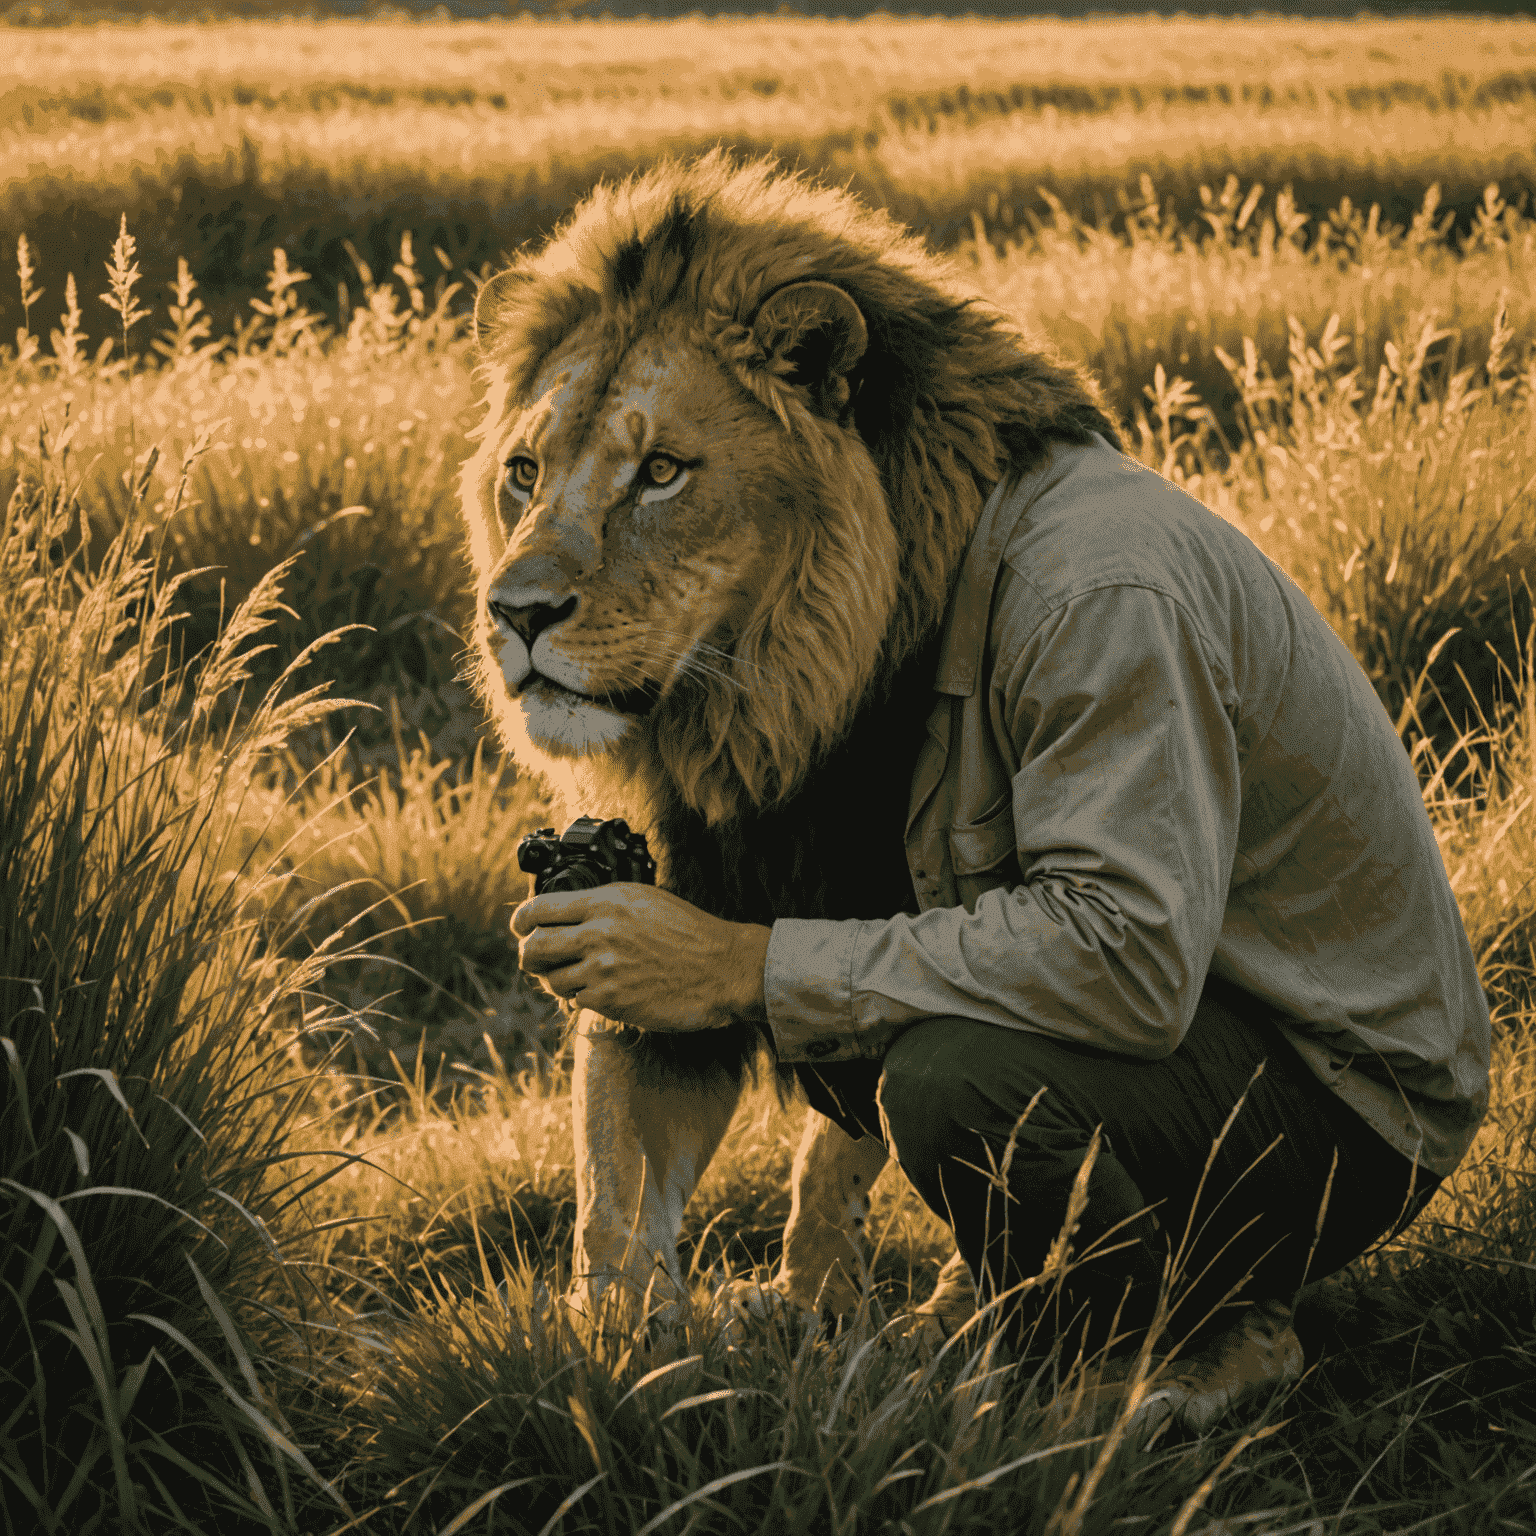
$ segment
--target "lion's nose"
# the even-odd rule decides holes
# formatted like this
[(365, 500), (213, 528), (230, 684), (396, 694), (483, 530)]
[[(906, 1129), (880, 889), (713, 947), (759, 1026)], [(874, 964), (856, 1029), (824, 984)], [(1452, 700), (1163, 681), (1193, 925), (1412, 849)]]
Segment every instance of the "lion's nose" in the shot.
[(574, 596), (557, 605), (542, 602), (519, 606), (500, 601), (491, 601), (488, 605), (490, 612), (497, 621), (514, 632), (530, 647), (542, 631), (570, 616), (577, 604), (578, 598)]

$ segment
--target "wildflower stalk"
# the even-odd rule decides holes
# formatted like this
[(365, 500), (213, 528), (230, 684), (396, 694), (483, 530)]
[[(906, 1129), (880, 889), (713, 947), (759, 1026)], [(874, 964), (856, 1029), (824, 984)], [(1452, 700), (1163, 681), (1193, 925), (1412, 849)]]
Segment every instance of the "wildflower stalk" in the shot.
[(249, 302), (258, 315), (270, 320), (273, 328), (269, 343), (272, 351), (280, 355), (295, 345), (306, 328), (313, 323), (315, 316), (299, 304), (293, 292), (299, 282), (308, 280), (311, 274), (299, 269), (289, 270), (285, 249), (279, 246), (274, 249), (272, 266), (268, 274), (267, 285), (270, 301), (253, 297)]
[(73, 380), (82, 366), (81, 354), (87, 337), (79, 325), (83, 315), (77, 303), (77, 289), (74, 274), (69, 273), (66, 280), (66, 310), (61, 317), (63, 329), (50, 331), (50, 343), (61, 370), (67, 379)]
[(132, 291), (140, 278), (140, 268), (135, 260), (136, 242), (128, 232), (125, 212), (121, 217), (120, 232), (113, 246), (113, 260), (106, 265), (110, 285), (109, 291), (101, 295), (102, 301), (119, 314), (128, 391), (130, 438), (130, 453), (129, 488), (132, 493), (137, 456), (136, 449), (136, 433), (132, 391), (132, 361), (128, 346), (128, 334), (131, 327), (148, 316), (149, 310), (138, 307)]
[(30, 332), (30, 307), (43, 297), (45, 290), (34, 290), (31, 286), (31, 280), (35, 273), (31, 260), (31, 253), (27, 239), (24, 234), (18, 238), (17, 251), (17, 265), (24, 316), (23, 326), (17, 330), (17, 364), (24, 365), (38, 352), (38, 341)]
[(211, 320), (203, 310), (202, 301), (193, 295), (197, 285), (185, 257), (179, 257), (176, 281), (167, 284), (176, 301), (167, 307), (173, 325), (150, 343), (152, 348), (159, 353), (174, 367), (193, 360), (197, 355), (198, 343), (206, 339), (211, 332)]

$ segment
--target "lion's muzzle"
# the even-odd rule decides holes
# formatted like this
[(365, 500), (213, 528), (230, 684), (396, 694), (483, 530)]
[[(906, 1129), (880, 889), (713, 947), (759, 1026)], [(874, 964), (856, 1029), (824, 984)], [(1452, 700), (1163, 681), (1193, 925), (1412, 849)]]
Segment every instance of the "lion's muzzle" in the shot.
[[(576, 614), (580, 599), (574, 595), (559, 603), (543, 600), (544, 594), (513, 591), (487, 599), (487, 612), (492, 622), (497, 662), (509, 695), (518, 699), (526, 694), (547, 705), (592, 706), (629, 717), (646, 715), (658, 701), (663, 685), (645, 679), (637, 686), (604, 688), (588, 676), (587, 669), (557, 648), (553, 631)], [(517, 601), (531, 595), (534, 601)]]

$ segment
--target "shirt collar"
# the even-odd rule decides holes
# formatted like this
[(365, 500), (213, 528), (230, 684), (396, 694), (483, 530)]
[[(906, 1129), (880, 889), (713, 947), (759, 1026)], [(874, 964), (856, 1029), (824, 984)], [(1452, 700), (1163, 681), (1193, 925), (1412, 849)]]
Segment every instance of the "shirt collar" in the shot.
[(1026, 473), (1007, 471), (986, 500), (965, 555), (947, 607), (943, 636), (933, 688), (938, 693), (966, 697), (973, 695), (984, 649), (992, 596), (1005, 550), (1021, 517), (1040, 490), (1052, 466), (1052, 455), (1048, 449), (1039, 464)]

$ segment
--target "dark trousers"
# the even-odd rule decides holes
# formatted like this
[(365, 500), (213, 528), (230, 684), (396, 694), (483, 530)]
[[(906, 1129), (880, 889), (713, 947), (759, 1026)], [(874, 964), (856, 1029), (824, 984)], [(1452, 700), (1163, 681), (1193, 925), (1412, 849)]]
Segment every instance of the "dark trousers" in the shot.
[(1131, 1349), (1151, 1322), (1168, 1258), (1178, 1255), (1164, 1344), (1231, 1325), (1235, 1307), (1259, 1300), (1292, 1300), (1301, 1285), (1340, 1268), (1417, 1214), (1440, 1181), (1399, 1153), (1316, 1079), (1247, 993), (1211, 977), (1186, 1036), (1173, 1055), (1151, 1062), (962, 1018), (928, 1019), (901, 1033), (882, 1060), (797, 1068), (811, 1104), (854, 1136), (879, 1135), (927, 1205), (949, 1225), (985, 1301), (1040, 1274), (1059, 1235), (1097, 1127), (1103, 1129), (1071, 1244), (1073, 1262), (1061, 1284), (1027, 1286), (1001, 1308), (1014, 1340), (1034, 1352), (1059, 1335), (1070, 1347)]

